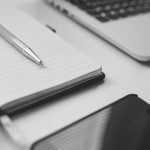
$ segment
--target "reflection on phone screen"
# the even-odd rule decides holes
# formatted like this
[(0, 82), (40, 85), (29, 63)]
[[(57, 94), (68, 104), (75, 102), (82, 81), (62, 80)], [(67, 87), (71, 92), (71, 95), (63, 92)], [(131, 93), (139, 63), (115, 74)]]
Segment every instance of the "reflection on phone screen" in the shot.
[(130, 95), (105, 108), (94, 113), (59, 131), (35, 143), (32, 148), (34, 150), (150, 150), (150, 118), (148, 108), (149, 110), (149, 105), (134, 95)]

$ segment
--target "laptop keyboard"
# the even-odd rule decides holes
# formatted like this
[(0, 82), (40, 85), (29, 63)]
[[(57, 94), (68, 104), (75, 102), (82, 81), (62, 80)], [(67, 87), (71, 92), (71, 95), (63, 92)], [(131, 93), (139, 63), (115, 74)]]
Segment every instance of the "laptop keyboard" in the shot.
[(150, 11), (150, 0), (65, 0), (68, 1), (74, 5), (75, 5), (81, 9), (85, 11), (92, 16), (93, 16), (99, 20), (99, 21), (104, 22), (111, 20), (118, 19), (124, 17), (130, 16), (132, 15), (136, 15), (141, 13), (145, 13)]

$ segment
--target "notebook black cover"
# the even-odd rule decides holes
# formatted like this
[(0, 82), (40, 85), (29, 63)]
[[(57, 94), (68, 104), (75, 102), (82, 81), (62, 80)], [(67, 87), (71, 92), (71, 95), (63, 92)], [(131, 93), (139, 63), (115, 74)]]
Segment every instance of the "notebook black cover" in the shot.
[(25, 97), (25, 100), (21, 100), (21, 99), (8, 103), (2, 106), (0, 109), (11, 117), (13, 117), (20, 114), (31, 110), (36, 107), (40, 106), (46, 103), (51, 102), (55, 100), (59, 97), (69, 94), (75, 91), (77, 91), (86, 87), (93, 86), (91, 85), (102, 83), (104, 78), (105, 78), (105, 74), (103, 73), (101, 67), (100, 69), (89, 73), (78, 78), (74, 79), (70, 81), (57, 86), (56, 86), (50, 90), (49, 91), (47, 95), (44, 95), (37, 97), (38, 96), (34, 97), (31, 96), (27, 97), (29, 98)]

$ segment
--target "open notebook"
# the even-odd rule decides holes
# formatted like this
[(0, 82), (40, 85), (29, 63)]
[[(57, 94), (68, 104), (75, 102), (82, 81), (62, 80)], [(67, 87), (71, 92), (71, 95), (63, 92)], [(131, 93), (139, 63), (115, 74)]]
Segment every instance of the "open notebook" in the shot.
[(30, 103), (35, 103), (44, 97), (50, 96), (58, 93), (73, 87), (84, 82), (91, 80), (91, 79), (101, 77), (103, 79), (104, 75), (101, 70), (101, 66), (94, 63), (80, 52), (66, 42), (44, 26), (35, 20), (31, 18), (22, 12), (18, 10), (10, 9), (0, 9), (0, 24), (1, 24), (17, 37), (31, 48), (43, 61), (46, 66), (44, 69), (29, 60), (22, 55), (13, 47), (0, 37), (0, 75), (0, 105), (4, 108), (15, 109), (19, 106), (23, 106), (30, 105)]

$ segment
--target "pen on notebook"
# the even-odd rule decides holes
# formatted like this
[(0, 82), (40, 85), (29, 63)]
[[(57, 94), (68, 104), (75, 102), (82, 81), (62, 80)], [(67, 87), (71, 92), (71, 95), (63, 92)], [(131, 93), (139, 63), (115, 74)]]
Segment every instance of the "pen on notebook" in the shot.
[(9, 116), (0, 110), (0, 125), (1, 125), (3, 129), (9, 137), (15, 144), (17, 147), (22, 149), (23, 150), (27, 150), (29, 146), (26, 140), (23, 136), (19, 131), (12, 121)]
[(34, 53), (30, 47), (29, 47), (23, 42), (14, 35), (4, 27), (5, 26), (0, 25), (0, 36), (10, 44), (22, 54), (28, 58), (29, 59), (41, 66), (43, 67), (44, 65), (41, 59)]

